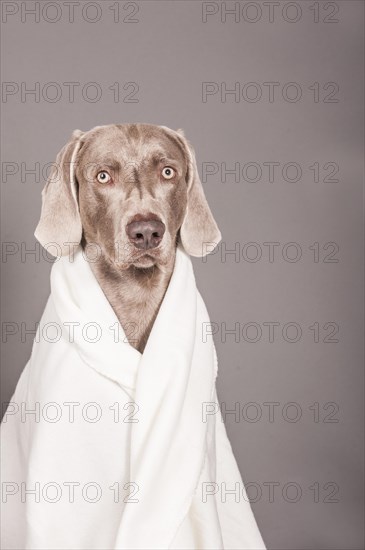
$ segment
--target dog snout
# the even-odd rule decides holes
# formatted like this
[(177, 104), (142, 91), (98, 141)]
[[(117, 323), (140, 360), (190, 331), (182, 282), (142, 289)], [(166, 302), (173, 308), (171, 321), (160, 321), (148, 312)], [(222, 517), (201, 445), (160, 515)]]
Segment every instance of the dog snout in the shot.
[(165, 225), (159, 220), (149, 220), (133, 221), (126, 226), (126, 230), (129, 240), (133, 243), (136, 248), (146, 250), (156, 248), (162, 240), (165, 230)]

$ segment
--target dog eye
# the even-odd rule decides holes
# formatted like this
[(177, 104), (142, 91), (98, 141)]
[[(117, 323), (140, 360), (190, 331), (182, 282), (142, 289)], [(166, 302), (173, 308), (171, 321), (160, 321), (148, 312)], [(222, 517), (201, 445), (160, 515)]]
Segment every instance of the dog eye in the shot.
[(97, 174), (97, 181), (103, 184), (112, 182), (111, 181), (111, 177), (108, 172), (104, 171), (102, 171)]
[(173, 169), (170, 167), (164, 167), (162, 171), (162, 176), (166, 179), (171, 179), (174, 177), (175, 173), (174, 169)]

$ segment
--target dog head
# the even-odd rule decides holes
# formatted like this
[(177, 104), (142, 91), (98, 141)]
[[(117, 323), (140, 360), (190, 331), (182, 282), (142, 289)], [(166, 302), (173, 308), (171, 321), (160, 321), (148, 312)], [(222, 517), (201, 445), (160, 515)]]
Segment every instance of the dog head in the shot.
[(179, 238), (188, 255), (201, 257), (207, 253), (207, 245), (217, 245), (221, 238), (220, 233), (206, 200), (198, 173), (194, 151), (180, 130), (174, 131), (166, 127), (146, 124), (126, 124), (101, 126), (84, 133), (77, 129), (58, 155), (42, 194), (42, 213), (35, 235), (43, 246), (56, 245), (57, 255), (70, 254), (70, 244), (96, 245), (107, 259), (122, 269), (132, 266), (144, 268), (167, 263)]

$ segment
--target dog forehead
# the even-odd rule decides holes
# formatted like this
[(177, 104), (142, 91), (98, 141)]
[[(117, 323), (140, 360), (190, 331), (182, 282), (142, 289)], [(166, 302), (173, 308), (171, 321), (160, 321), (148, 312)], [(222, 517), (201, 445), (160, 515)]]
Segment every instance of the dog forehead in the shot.
[(97, 127), (85, 134), (81, 152), (83, 157), (89, 160), (102, 160), (103, 157), (110, 156), (127, 161), (135, 160), (139, 162), (164, 157), (179, 160), (183, 163), (187, 160), (183, 149), (177, 138), (176, 139), (165, 130), (159, 126), (143, 124), (125, 124), (123, 125), (114, 125)]

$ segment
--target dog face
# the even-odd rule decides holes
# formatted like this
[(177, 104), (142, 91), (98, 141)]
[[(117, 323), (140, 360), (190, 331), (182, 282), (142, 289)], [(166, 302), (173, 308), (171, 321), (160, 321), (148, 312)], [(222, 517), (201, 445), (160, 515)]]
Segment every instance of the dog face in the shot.
[(216, 244), (220, 241), (220, 234), (205, 198), (197, 170), (194, 152), (182, 133), (173, 131), (165, 127), (143, 124), (126, 124), (97, 127), (86, 133), (75, 131), (70, 141), (59, 153), (53, 172), (42, 194), (43, 201), (41, 218), (35, 234), (41, 244), (56, 243), (61, 255), (70, 253), (70, 243), (96, 245), (104, 256), (121, 270), (133, 266), (141, 268), (167, 264), (179, 238), (188, 253), (195, 256), (204, 256), (207, 243)]
[(171, 251), (175, 246), (178, 231), (182, 224), (187, 204), (187, 191), (186, 178), (188, 167), (188, 160), (183, 149), (177, 140), (162, 128), (142, 125), (127, 125), (93, 130), (86, 138), (78, 156), (76, 176), (79, 187), (79, 207), (85, 241), (99, 244), (104, 254), (121, 268), (125, 268), (132, 264), (138, 267), (149, 267), (155, 263), (165, 264), (171, 256)]

